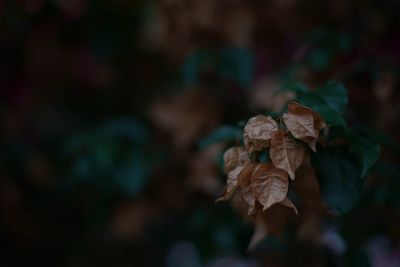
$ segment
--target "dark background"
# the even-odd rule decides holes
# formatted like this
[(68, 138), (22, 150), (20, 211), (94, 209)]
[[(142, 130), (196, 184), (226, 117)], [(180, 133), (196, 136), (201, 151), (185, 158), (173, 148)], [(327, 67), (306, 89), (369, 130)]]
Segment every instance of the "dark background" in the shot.
[(192, 0), (129, 1), (125, 0), (1, 0), (0, 9), (0, 266), (167, 266), (171, 267), (230, 266), (400, 266), (400, 190), (398, 149), (383, 150), (380, 163), (370, 176), (363, 197), (354, 210), (328, 225), (338, 226), (339, 232), (328, 227), (316, 234), (319, 241), (289, 237), (271, 237), (254, 252), (245, 252), (254, 227), (228, 204), (213, 203), (222, 191), (225, 179), (220, 162), (226, 142), (206, 149), (199, 148), (200, 141), (220, 125), (235, 124), (263, 111), (278, 112), (291, 96), (278, 90), (286, 81), (302, 81), (312, 88), (330, 79), (342, 81), (349, 91), (349, 105), (344, 114), (351, 126), (365, 125), (385, 133), (399, 142), (400, 137), (399, 86), (400, 58), (399, 1), (344, 0), (324, 1), (276, 0), (272, 1)]

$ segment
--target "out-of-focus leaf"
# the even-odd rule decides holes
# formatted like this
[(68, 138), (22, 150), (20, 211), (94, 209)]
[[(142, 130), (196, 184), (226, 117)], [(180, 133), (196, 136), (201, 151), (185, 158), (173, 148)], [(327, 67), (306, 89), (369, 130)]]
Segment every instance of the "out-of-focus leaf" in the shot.
[(172, 135), (171, 136), (176, 146), (183, 147), (189, 146), (198, 141), (200, 136), (202, 136), (206, 133), (215, 128), (219, 120), (218, 112), (219, 108), (214, 98), (205, 91), (198, 88), (180, 91), (174, 94), (163, 97), (152, 104), (149, 111), (152, 121), (161, 129)]
[(316, 92), (321, 99), (330, 107), (336, 111), (340, 113), (342, 113), (348, 101), (348, 98), (346, 89), (343, 84), (335, 81), (328, 81), (328, 82), (321, 86)]
[(206, 148), (211, 145), (217, 143), (225, 141), (233, 141), (237, 140), (238, 141), (241, 139), (242, 135), (242, 131), (240, 128), (232, 126), (226, 125), (220, 127), (211, 133), (206, 137), (202, 139), (199, 143), (199, 147), (202, 149)]
[(326, 139), (328, 142), (333, 140), (337, 138), (346, 139), (348, 139), (350, 135), (349, 130), (349, 129), (344, 127), (340, 125), (331, 126), (326, 137)]
[(309, 87), (305, 84), (300, 82), (287, 82), (289, 83), (285, 83), (282, 87), (282, 90), (287, 91), (291, 91), (297, 93), (306, 93), (310, 91)]
[(196, 82), (197, 82), (198, 77), (200, 70), (202, 66), (206, 61), (207, 59), (207, 55), (203, 52), (199, 51), (193, 53), (189, 55), (184, 64), (182, 72), (183, 72), (183, 79), (186, 84), (192, 84)]
[(319, 47), (311, 51), (309, 60), (312, 67), (316, 69), (317, 70), (324, 70), (329, 66), (331, 59), (332, 58), (330, 53), (327, 49), (320, 47)]
[(125, 192), (130, 195), (134, 195), (140, 192), (144, 187), (147, 181), (148, 176), (151, 170), (151, 161), (145, 156), (143, 152), (136, 151), (132, 153), (130, 157), (125, 164), (116, 170), (115, 176), (110, 179), (116, 179), (116, 182), (123, 186)]
[(333, 65), (336, 57), (341, 55), (346, 54), (352, 49), (350, 40), (348, 36), (342, 33), (333, 32), (326, 29), (316, 29), (309, 37), (310, 45), (311, 49), (306, 57), (306, 60), (310, 66), (312, 68), (317, 71), (323, 71)]
[(68, 139), (65, 143), (65, 150), (70, 161), (70, 166), (68, 174), (70, 178), (69, 182), (73, 184), (85, 183), (95, 187), (106, 187), (112, 190), (117, 190), (132, 196), (140, 192), (143, 188), (146, 182), (151, 169), (157, 160), (149, 150), (143, 147), (148, 143), (148, 134), (144, 126), (132, 119), (117, 119), (112, 121), (107, 122), (96, 128), (91, 132), (80, 133)]
[(400, 196), (398, 192), (400, 192), (400, 166), (395, 165), (382, 162), (378, 162), (374, 168), (381, 176), (385, 177), (385, 183), (382, 183), (377, 186), (370, 188), (370, 195), (374, 202), (378, 204), (388, 203), (397, 209), (400, 209)]
[(108, 136), (116, 136), (126, 138), (132, 140), (138, 144), (143, 144), (147, 142), (149, 134), (143, 124), (136, 120), (129, 118), (120, 118), (122, 119), (117, 119), (107, 122), (94, 131), (98, 134)]
[(247, 49), (235, 47), (226, 47), (219, 52), (218, 67), (218, 71), (221, 76), (226, 77), (236, 82), (242, 86), (247, 87), (251, 83), (253, 75), (253, 58), (251, 52)]
[(361, 170), (356, 158), (348, 151), (342, 147), (336, 147), (320, 150), (317, 154), (313, 155), (313, 164), (316, 170), (318, 178), (320, 182), (321, 193), (323, 198), (326, 203), (335, 209), (341, 214), (349, 212), (359, 199), (362, 188)]
[(356, 155), (358, 160), (362, 167), (361, 176), (364, 177), (372, 166), (376, 163), (379, 158), (380, 152), (380, 146), (366, 137), (353, 133), (350, 142), (350, 151)]
[(122, 118), (107, 122), (96, 128), (92, 131), (88, 132), (90, 131), (75, 134), (65, 141), (64, 148), (65, 153), (69, 154), (73, 153), (82, 148), (95, 147), (98, 145), (97, 141), (103, 141), (107, 138), (125, 138), (131, 140), (139, 145), (145, 144), (148, 140), (148, 133), (146, 129), (140, 122), (130, 118)]
[(356, 129), (357, 132), (369, 138), (376, 143), (381, 145), (388, 146), (394, 146), (397, 144), (396, 143), (392, 137), (384, 133), (382, 133), (373, 129), (365, 127), (360, 128)]
[(259, 79), (255, 82), (252, 90), (250, 93), (250, 105), (254, 108), (267, 111), (268, 115), (274, 116), (279, 116), (286, 106), (288, 102), (296, 98), (296, 92), (289, 90), (285, 90), (282, 86), (283, 81), (276, 77), (272, 76), (266, 76)]

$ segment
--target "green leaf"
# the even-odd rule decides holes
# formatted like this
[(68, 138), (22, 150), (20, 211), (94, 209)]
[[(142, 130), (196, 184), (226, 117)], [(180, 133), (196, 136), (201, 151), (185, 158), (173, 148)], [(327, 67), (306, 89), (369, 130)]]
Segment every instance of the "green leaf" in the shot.
[(199, 142), (199, 146), (202, 150), (203, 149), (213, 144), (225, 141), (229, 141), (240, 140), (242, 136), (242, 131), (240, 128), (226, 125), (225, 126), (221, 126)]
[(364, 177), (372, 166), (376, 163), (379, 158), (380, 152), (380, 146), (368, 138), (363, 136), (356, 133), (353, 133), (350, 139), (350, 151), (356, 155), (358, 160), (362, 167), (361, 177)]
[(359, 199), (362, 189), (363, 181), (360, 177), (361, 171), (356, 159), (350, 152), (343, 147), (334, 147), (336, 148), (320, 149), (317, 153), (313, 155), (313, 161), (320, 184), (321, 192), (323, 198), (327, 204), (335, 209), (341, 214), (349, 212)]
[(346, 89), (343, 84), (335, 81), (329, 81), (322, 86), (323, 87), (318, 88), (317, 92), (316, 92), (321, 99), (330, 107), (336, 111), (340, 113), (342, 113), (344, 109), (348, 102), (347, 90)]
[(310, 92), (311, 93), (302, 93), (298, 94), (298, 99), (297, 97), (298, 102), (312, 109), (321, 115), (321, 116), (325, 121), (327, 124), (331, 126), (336, 125), (340, 125), (346, 128), (348, 126), (347, 125), (343, 117), (339, 112), (332, 108), (324, 102), (324, 101), (318, 94)]

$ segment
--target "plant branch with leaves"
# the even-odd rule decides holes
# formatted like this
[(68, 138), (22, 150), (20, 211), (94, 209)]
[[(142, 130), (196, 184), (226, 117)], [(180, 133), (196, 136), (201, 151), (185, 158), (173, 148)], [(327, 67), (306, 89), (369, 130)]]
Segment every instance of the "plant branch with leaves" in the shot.
[(227, 176), (227, 184), (224, 194), (216, 201), (227, 201), (234, 196), (244, 203), (247, 214), (257, 218), (262, 214), (275, 205), (289, 207), (298, 215), (298, 206), (300, 212), (313, 209), (315, 214), (334, 214), (339, 215), (349, 212), (359, 199), (365, 180), (364, 178), (379, 158), (382, 135), (362, 128), (352, 129), (348, 127), (343, 115), (348, 99), (346, 89), (341, 83), (330, 81), (315, 90), (311, 90), (305, 85), (291, 84), (281, 90), (290, 90), (297, 95), (295, 100), (288, 103), (283, 112), (271, 116), (267, 114), (254, 116), (246, 122), (240, 135), (240, 129), (233, 127), (223, 126), (223, 131), (219, 129), (202, 141), (203, 145), (240, 138), (243, 142), (226, 150), (223, 156), (224, 170)]

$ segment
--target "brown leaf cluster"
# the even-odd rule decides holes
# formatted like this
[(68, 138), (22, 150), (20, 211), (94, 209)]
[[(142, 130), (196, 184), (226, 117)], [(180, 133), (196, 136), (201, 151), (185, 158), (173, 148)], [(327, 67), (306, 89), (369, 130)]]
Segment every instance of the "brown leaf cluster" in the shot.
[[(319, 136), (319, 131), (327, 125), (316, 112), (295, 102), (291, 102), (288, 106), (288, 112), (283, 114), (280, 119), (281, 123), (279, 124), (270, 116), (259, 115), (249, 119), (244, 128), (243, 138), (245, 147), (233, 147), (227, 150), (224, 155), (224, 165), (225, 171), (228, 177), (226, 189), (224, 195), (217, 200), (227, 200), (232, 196), (236, 189), (240, 189), (240, 197), (248, 206), (247, 213), (253, 215), (266, 210), (277, 203), (293, 209), (297, 215), (297, 209), (287, 195), (289, 190), (290, 180), (295, 180), (296, 172), (302, 165), (308, 153), (305, 143), (314, 151), (316, 151), (316, 146)], [(252, 152), (266, 150), (268, 150), (271, 162), (261, 162), (256, 158), (258, 156)]]

